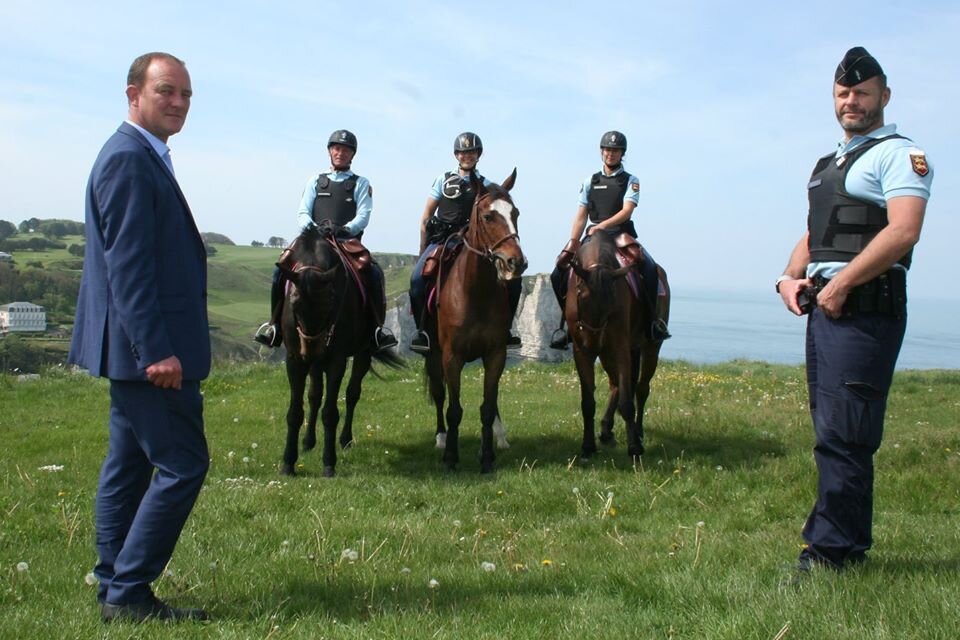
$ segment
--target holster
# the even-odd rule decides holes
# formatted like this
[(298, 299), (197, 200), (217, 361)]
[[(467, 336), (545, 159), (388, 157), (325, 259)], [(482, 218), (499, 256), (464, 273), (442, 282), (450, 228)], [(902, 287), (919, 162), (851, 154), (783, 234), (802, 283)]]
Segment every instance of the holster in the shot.
[(620, 254), (624, 259), (627, 265), (640, 265), (643, 261), (643, 250), (641, 246), (634, 237), (627, 233), (621, 233), (615, 237), (615, 243)]
[(579, 249), (581, 244), (579, 239), (571, 238), (566, 244), (559, 255), (556, 261), (556, 264), (561, 270), (567, 267)]
[[(877, 313), (902, 318), (906, 312), (907, 297), (906, 292), (906, 272), (901, 269), (891, 269), (876, 278), (853, 288), (850, 292), (843, 306), (842, 315), (852, 315), (866, 313)], [(816, 291), (823, 288), (829, 280), (821, 278), (814, 278), (814, 287)]]
[(436, 273), (439, 267), (439, 254), (443, 248), (443, 244), (441, 244), (434, 247), (430, 252), (425, 260), (422, 272), (423, 278), (432, 278)]

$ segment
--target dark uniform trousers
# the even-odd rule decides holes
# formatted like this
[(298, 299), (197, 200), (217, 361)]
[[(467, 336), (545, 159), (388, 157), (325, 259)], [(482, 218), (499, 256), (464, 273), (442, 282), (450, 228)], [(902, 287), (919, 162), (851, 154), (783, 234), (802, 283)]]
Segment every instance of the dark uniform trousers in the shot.
[(873, 455), (880, 446), (887, 398), (906, 325), (906, 314), (899, 318), (889, 314), (867, 313), (830, 319), (818, 307), (809, 315), (806, 336), (806, 358), (810, 405), (816, 439), (814, 453), (819, 475), (817, 500), (803, 530), (803, 536), (808, 546), (800, 555), (801, 562), (825, 562), (839, 569), (847, 562), (854, 563), (863, 560), (872, 542), (873, 485), (874, 479)]
[(116, 604), (140, 602), (150, 597), (150, 583), (159, 577), (170, 559), (179, 536), (199, 493), (209, 465), (209, 454), (203, 430), (202, 403), (199, 381), (183, 381), (181, 390), (161, 389), (148, 382), (110, 380), (111, 403), (108, 452), (102, 467), (96, 503), (96, 544), (100, 560), (94, 571), (101, 584), (97, 599)]

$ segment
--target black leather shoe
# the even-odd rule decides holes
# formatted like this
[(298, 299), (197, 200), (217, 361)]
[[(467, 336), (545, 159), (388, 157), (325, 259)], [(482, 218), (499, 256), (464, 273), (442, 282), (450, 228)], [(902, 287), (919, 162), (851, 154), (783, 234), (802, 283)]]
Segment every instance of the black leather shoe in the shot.
[(567, 350), (570, 340), (568, 332), (563, 329), (559, 329), (553, 332), (549, 346), (553, 349), (558, 350)]
[(181, 621), (186, 620), (201, 621), (210, 619), (207, 612), (198, 608), (174, 608), (152, 595), (148, 600), (142, 602), (125, 604), (112, 604), (107, 602), (101, 603), (101, 619), (106, 623), (115, 621), (140, 623), (148, 620), (171, 621)]
[(520, 336), (509, 333), (508, 336), (506, 345), (508, 349), (516, 349), (522, 347), (522, 342)]
[(398, 342), (394, 335), (390, 332), (382, 327), (378, 327), (375, 332), (374, 337), (374, 351), (377, 352), (397, 346)]
[(270, 323), (263, 323), (258, 329), (255, 334), (253, 339), (259, 343), (269, 347), (277, 347), (282, 343), (281, 335), (276, 326)]
[(410, 347), (412, 351), (423, 354), (428, 354), (431, 350), (429, 336), (423, 331), (418, 331), (416, 336), (411, 341)]
[(667, 327), (667, 325), (661, 318), (653, 321), (650, 332), (652, 340), (659, 342), (666, 340), (672, 337)]

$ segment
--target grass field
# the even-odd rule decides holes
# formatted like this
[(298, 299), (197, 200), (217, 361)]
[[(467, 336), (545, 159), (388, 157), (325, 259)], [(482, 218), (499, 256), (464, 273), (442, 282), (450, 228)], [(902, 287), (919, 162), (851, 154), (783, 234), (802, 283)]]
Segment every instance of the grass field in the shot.
[(647, 417), (647, 454), (633, 466), (622, 441), (585, 464), (575, 458), (579, 447), (578, 383), (570, 365), (522, 365), (508, 369), (501, 384), (501, 409), (513, 446), (499, 453), (495, 475), (478, 475), (480, 369), (466, 370), (461, 470), (447, 473), (433, 444), (432, 409), (424, 397), (418, 361), (410, 369), (368, 378), (355, 425), (356, 445), (340, 455), (335, 479), (321, 479), (319, 452), (305, 453), (297, 479), (276, 474), (284, 435), (286, 382), (280, 365), (221, 366), (204, 386), (206, 427), (213, 461), (204, 490), (157, 592), (175, 603), (208, 606), (216, 620), (203, 624), (104, 627), (97, 618), (94, 587), (84, 581), (93, 564), (92, 502), (105, 445), (107, 385), (87, 377), (56, 370), (30, 382), (0, 376), (0, 426), (6, 450), (0, 460), (0, 638), (870, 638), (955, 638), (960, 620), (960, 424), (960, 371), (898, 372), (877, 469), (875, 548), (867, 565), (841, 575), (821, 571), (799, 588), (779, 586), (799, 551), (799, 531), (814, 497), (815, 475), (801, 369), (739, 362), (705, 368), (667, 361), (656, 378)]

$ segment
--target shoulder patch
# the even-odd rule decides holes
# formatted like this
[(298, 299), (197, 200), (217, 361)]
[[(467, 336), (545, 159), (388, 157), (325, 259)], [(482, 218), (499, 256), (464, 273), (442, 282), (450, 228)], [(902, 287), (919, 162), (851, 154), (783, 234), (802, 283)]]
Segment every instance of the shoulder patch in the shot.
[(925, 154), (922, 150), (914, 148), (909, 153), (912, 168), (915, 173), (922, 177), (926, 176), (929, 172), (929, 167), (926, 160)]
[(636, 182), (633, 182), (631, 186), (633, 192), (639, 192), (640, 185)]

